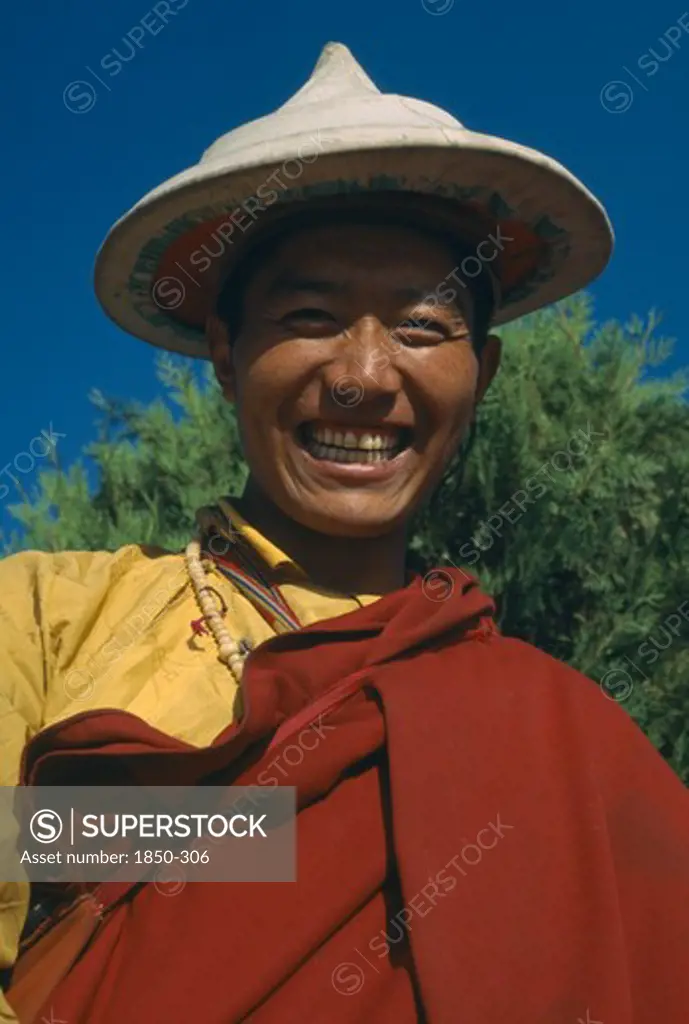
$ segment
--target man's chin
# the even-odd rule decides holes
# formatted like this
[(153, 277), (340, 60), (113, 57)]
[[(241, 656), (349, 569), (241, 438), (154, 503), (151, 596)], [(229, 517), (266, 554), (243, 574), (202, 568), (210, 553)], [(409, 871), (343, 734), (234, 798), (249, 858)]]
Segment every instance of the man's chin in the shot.
[(366, 539), (385, 536), (401, 526), (407, 517), (404, 511), (400, 512), (384, 506), (380, 502), (330, 501), (316, 502), (310, 501), (298, 507), (293, 513), (295, 519), (311, 530), (331, 537)]

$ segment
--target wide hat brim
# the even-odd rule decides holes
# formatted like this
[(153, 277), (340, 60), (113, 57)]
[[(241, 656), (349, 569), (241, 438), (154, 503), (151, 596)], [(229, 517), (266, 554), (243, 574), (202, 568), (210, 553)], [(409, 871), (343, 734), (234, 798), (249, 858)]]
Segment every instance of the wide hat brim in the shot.
[(97, 256), (95, 276), (96, 293), (107, 314), (126, 331), (164, 349), (207, 358), (204, 324), (214, 306), (219, 284), (256, 239), (280, 216), (340, 197), (378, 196), (433, 209), (435, 218), (469, 245), (472, 253), (462, 268), (467, 279), (487, 267), (499, 281), (500, 297), (493, 323), (503, 324), (574, 293), (598, 276), (609, 260), (613, 242), (612, 229), (602, 205), (568, 170), (547, 155), (500, 138), (470, 131), (445, 112), (422, 101), (380, 93), (344, 46), (329, 44), (306, 85), (277, 112), (223, 135), (204, 155), (199, 164), (160, 184), (114, 225)]

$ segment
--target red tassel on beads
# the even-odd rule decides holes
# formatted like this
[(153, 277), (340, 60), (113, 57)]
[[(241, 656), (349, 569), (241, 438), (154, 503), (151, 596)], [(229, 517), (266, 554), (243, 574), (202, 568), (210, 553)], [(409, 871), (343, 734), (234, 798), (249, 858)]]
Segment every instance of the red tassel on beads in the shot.
[(206, 635), (208, 634), (208, 630), (205, 624), (205, 620), (202, 616), (201, 618), (194, 620), (190, 623), (192, 631), (195, 636)]

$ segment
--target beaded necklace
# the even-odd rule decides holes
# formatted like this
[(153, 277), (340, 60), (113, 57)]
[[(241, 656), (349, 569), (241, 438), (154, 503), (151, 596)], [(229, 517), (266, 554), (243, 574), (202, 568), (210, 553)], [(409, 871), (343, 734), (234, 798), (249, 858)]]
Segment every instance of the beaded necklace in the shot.
[(301, 623), (283, 597), (277, 586), (270, 581), (266, 566), (232, 523), (226, 503), (201, 509), (198, 514), (199, 532), (186, 548), (185, 561), (188, 573), (202, 617), (191, 624), (196, 633), (210, 631), (217, 645), (219, 660), (227, 666), (239, 684), (242, 677), (244, 664), (251, 648), (247, 641), (235, 641), (223, 621), (228, 607), (222, 597), (209, 581), (209, 572), (216, 571), (229, 580), (251, 603), (278, 634), (301, 628)]
[(225, 603), (215, 589), (208, 583), (207, 570), (208, 565), (202, 558), (202, 546), (200, 538), (196, 537), (188, 545), (185, 552), (185, 562), (194, 593), (203, 618), (214, 638), (218, 649), (219, 660), (226, 664), (238, 684), (241, 683), (244, 663), (248, 654), (232, 637), (223, 620), (223, 616), (226, 609)]
[[(198, 633), (210, 631), (217, 645), (219, 660), (227, 665), (239, 685), (251, 646), (247, 640), (234, 641), (224, 622), (227, 606), (222, 597), (209, 581), (210, 572), (216, 571), (229, 580), (250, 602), (278, 634), (300, 629), (302, 624), (281, 594), (277, 586), (270, 581), (267, 569), (258, 555), (233, 524), (227, 502), (221, 501), (219, 505), (202, 508), (198, 513), (199, 532), (186, 548), (184, 560), (202, 618), (191, 623), (193, 630)], [(348, 596), (361, 606), (360, 599), (355, 595)]]

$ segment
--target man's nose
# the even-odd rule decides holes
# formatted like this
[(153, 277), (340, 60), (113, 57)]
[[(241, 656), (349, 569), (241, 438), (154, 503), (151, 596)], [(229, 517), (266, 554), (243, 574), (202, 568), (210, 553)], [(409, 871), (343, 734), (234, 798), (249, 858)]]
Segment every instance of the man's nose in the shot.
[(347, 380), (351, 382), (351, 387), (360, 391), (361, 399), (394, 394), (400, 389), (400, 375), (395, 364), (395, 355), (388, 328), (377, 317), (369, 316), (361, 319), (349, 326), (338, 340), (334, 357), (326, 369), (326, 378), (334, 396)]

